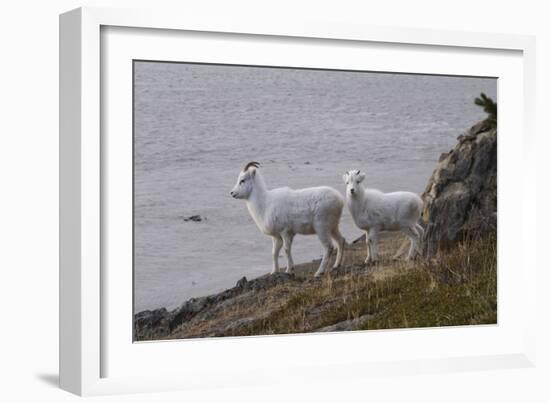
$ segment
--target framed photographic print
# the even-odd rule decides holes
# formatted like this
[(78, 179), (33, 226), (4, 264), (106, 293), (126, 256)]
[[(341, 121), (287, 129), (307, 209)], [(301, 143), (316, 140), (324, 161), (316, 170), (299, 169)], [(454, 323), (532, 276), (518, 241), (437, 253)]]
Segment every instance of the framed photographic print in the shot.
[(516, 190), (530, 187), (534, 39), (526, 36), (348, 26), (322, 23), (298, 24), (263, 21), (217, 21), (139, 11), (86, 8), (64, 13), (60, 19), (60, 198), (61, 202), (60, 327), (60, 381), (63, 388), (83, 395), (264, 383), (296, 376), (318, 379), (386, 373), (391, 374), (530, 366), (534, 358), (533, 330), (535, 265), (530, 242), (519, 242), (526, 233), (534, 233), (533, 200)]

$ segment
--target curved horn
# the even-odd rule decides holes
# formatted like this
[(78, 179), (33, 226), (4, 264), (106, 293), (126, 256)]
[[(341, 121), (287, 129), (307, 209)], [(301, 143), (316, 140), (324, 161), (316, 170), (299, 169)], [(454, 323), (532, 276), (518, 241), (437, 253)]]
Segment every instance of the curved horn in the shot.
[(259, 164), (260, 165), (258, 162), (252, 161), (247, 164), (243, 170), (243, 172), (246, 172), (250, 167), (259, 168)]

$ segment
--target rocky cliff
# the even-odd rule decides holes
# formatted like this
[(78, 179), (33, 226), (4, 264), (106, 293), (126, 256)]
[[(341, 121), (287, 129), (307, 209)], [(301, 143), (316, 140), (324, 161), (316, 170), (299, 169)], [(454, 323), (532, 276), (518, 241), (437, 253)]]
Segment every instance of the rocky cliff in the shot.
[(422, 196), (424, 202), (423, 219), (427, 225), (423, 245), (423, 253), (429, 257), (439, 250), (446, 249), (466, 237), (478, 237), (490, 232), (496, 232), (497, 216), (497, 132), (486, 120), (475, 125), (464, 134), (458, 137), (458, 144), (448, 153), (442, 154)]

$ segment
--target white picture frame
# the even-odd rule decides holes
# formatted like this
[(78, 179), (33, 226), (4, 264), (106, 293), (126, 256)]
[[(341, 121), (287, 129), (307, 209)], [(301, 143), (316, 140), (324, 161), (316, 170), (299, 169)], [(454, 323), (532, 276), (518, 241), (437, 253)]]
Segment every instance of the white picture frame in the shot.
[[(311, 21), (302, 23), (262, 20), (217, 20), (145, 10), (123, 10), (81, 7), (60, 16), (60, 386), (78, 395), (90, 395), (225, 386), (243, 386), (261, 383), (343, 379), (382, 373), (391, 375), (430, 372), (528, 367), (534, 365), (536, 263), (534, 259), (535, 203), (527, 191), (516, 192), (512, 205), (501, 195), (514, 190), (503, 178), (524, 190), (534, 187), (534, 178), (528, 174), (534, 165), (534, 143), (535, 41), (529, 36), (345, 25)], [(420, 54), (418, 65), (409, 64), (404, 71), (432, 74), (465, 74), (494, 76), (490, 69), (500, 69), (505, 79), (499, 89), (499, 143), (499, 325), (448, 329), (351, 332), (344, 334), (255, 337), (134, 344), (128, 336), (131, 318), (124, 319), (128, 311), (127, 287), (121, 284), (125, 277), (111, 277), (109, 241), (124, 242), (124, 231), (131, 231), (123, 221), (111, 225), (109, 192), (114, 184), (123, 188), (126, 175), (107, 161), (112, 152), (124, 154), (124, 135), (104, 135), (127, 124), (128, 82), (107, 80), (101, 74), (128, 74), (122, 67), (139, 52), (155, 47), (157, 58), (170, 58), (185, 32), (193, 36), (184, 52), (199, 49), (192, 41), (215, 34), (215, 42), (238, 40), (243, 49), (232, 48), (233, 55), (221, 55), (217, 62), (230, 62), (237, 52), (242, 60), (257, 64), (285, 65), (281, 51), (269, 55), (251, 51), (252, 43), (263, 45), (268, 42), (290, 51), (289, 41), (299, 43), (300, 49), (319, 44), (342, 54), (333, 68), (349, 68), (352, 63), (375, 70), (395, 70), (403, 55), (410, 51)], [(370, 47), (392, 50), (386, 56), (367, 63), (359, 56)], [(512, 167), (506, 162), (508, 148), (522, 156), (519, 166)], [(300, 66), (327, 65), (313, 54), (300, 61)], [(502, 277), (501, 264), (505, 257), (522, 269), (514, 273), (507, 269)], [(116, 122), (107, 121), (111, 111), (104, 105), (114, 105), (121, 95)], [(459, 61), (466, 57), (486, 59), (477, 69)], [(507, 303), (512, 291), (523, 298), (518, 306)], [(436, 55), (429, 52), (444, 52), (450, 59), (439, 64)], [(163, 370), (149, 371), (155, 360), (163, 360)], [(135, 35), (141, 35), (139, 51), (131, 41)], [(502, 226), (516, 229), (513, 234), (500, 234)], [(123, 266), (132, 256), (118, 255)], [(354, 48), (348, 59), (343, 48)], [(136, 362), (143, 362), (145, 369), (136, 368)], [(196, 53), (193, 59), (209, 57)], [(444, 349), (445, 341), (455, 349)], [(516, 245), (512, 252), (506, 245)], [(500, 99), (501, 89), (507, 97)]]

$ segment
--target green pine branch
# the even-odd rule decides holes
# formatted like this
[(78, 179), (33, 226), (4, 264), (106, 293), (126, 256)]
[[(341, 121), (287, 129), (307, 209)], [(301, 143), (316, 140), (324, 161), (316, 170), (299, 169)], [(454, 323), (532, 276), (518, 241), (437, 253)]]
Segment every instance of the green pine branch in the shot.
[(475, 98), (474, 103), (479, 106), (483, 108), (484, 112), (485, 112), (489, 115), (485, 120), (491, 127), (496, 128), (497, 126), (497, 103), (483, 93), (481, 93), (479, 97)]

